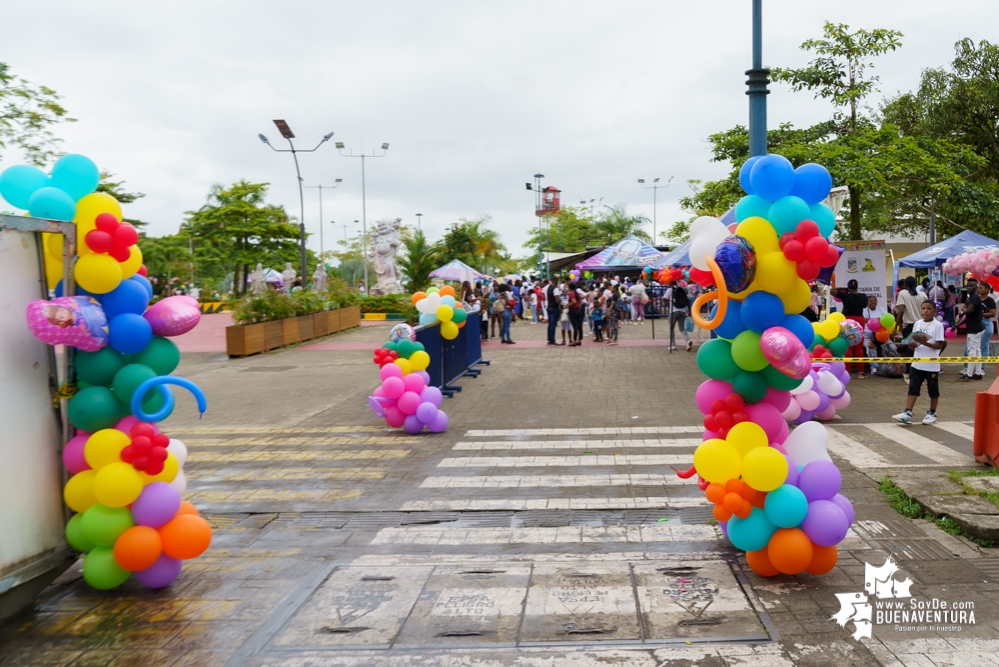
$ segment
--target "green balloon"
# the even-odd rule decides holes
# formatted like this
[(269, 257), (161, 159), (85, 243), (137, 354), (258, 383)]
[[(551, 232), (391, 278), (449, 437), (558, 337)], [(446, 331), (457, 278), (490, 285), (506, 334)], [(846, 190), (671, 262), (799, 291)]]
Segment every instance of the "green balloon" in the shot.
[(82, 380), (90, 385), (105, 386), (110, 386), (115, 375), (126, 363), (124, 356), (108, 346), (107, 346), (95, 352), (78, 351), (75, 356), (75, 368), (78, 380)]
[(81, 512), (73, 515), (67, 524), (65, 531), (66, 540), (72, 548), (80, 552), (86, 553), (92, 551), (95, 546), (91, 541), (87, 539), (83, 532), (82, 521), (83, 516)]
[(740, 370), (732, 357), (732, 343), (722, 339), (712, 339), (701, 345), (697, 353), (696, 360), (699, 369), (711, 379), (722, 380), (731, 380)]
[(815, 333), (812, 343), (808, 348), (809, 351), (812, 351), (818, 345), (826, 346), (825, 338), (819, 334)]
[(83, 577), (87, 584), (93, 588), (100, 590), (108, 590), (118, 587), (126, 581), (131, 573), (119, 565), (114, 558), (112, 546), (98, 546), (88, 553), (84, 560), (83, 569)]
[[(142, 383), (150, 379), (157, 377), (157, 373), (150, 367), (140, 364), (129, 364), (122, 368), (114, 377), (111, 387), (117, 399), (121, 401), (128, 407), (131, 403), (131, 399), (134, 393)], [(152, 396), (143, 398), (148, 400)]]
[(87, 382), (78, 379), (76, 385), (78, 390), (81, 390), (95, 385), (93, 385)]
[(849, 347), (848, 341), (843, 336), (838, 336), (828, 343), (828, 348), (834, 356), (841, 357), (845, 354)]
[(455, 308), (452, 320), (454, 323), (459, 324), (467, 320), (467, 313), (464, 309), (460, 308)]
[(893, 314), (889, 313), (881, 316), (880, 320), (881, 326), (890, 330), (895, 326), (896, 320)]
[(408, 339), (402, 339), (397, 342), (396, 349), (400, 358), (408, 359), (416, 350), (415, 343)]
[(78, 391), (70, 400), (68, 406), (68, 417), (71, 424), (80, 430), (91, 433), (113, 426), (128, 413), (122, 413), (112, 391), (106, 387), (100, 386), (91, 386)]
[(732, 343), (731, 354), (736, 364), (743, 370), (752, 372), (761, 370), (766, 367), (768, 363), (762, 352), (760, 345), (761, 334), (750, 330), (746, 330), (736, 336)]
[(97, 503), (89, 508), (83, 515), (81, 523), (82, 533), (86, 540), (98, 547), (111, 547), (122, 533), (136, 525), (129, 509), (125, 507), (113, 508)]
[(763, 400), (766, 394), (767, 388), (767, 383), (762, 373), (758, 372), (740, 371), (732, 381), (733, 390), (741, 396), (746, 403), (757, 403)]
[(388, 341), (382, 346), (384, 349), (393, 350), (397, 350), (397, 342), (395, 341)]
[(141, 364), (149, 367), (158, 375), (168, 375), (176, 369), (180, 362), (180, 351), (174, 342), (165, 337), (153, 337), (147, 347), (141, 352), (131, 355), (128, 364)]
[(426, 351), (425, 346), (421, 343), (417, 341), (413, 343), (416, 347), (416, 351)]
[(772, 366), (768, 366), (760, 373), (771, 388), (780, 391), (789, 391), (799, 386), (803, 380), (791, 378), (778, 371)]

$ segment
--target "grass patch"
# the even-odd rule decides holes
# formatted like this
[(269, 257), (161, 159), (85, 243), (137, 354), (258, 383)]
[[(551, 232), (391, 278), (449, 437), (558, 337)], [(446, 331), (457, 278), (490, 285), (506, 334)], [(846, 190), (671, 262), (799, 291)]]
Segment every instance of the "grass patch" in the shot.
[[(950, 517), (938, 518), (926, 511), (912, 498), (890, 480), (887, 476), (883, 476), (879, 484), (879, 490), (888, 500), (888, 504), (900, 514), (910, 519), (922, 519), (932, 522), (942, 530), (950, 534), (963, 537), (983, 547), (994, 547), (999, 546), (999, 542), (979, 539), (968, 534)], [(999, 494), (987, 494), (986, 497), (998, 496), (994, 499), (988, 498), (999, 505)], [(975, 490), (965, 486), (965, 492), (974, 495), (978, 494)], [(952, 475), (958, 471), (951, 471)]]
[(990, 467), (986, 468), (969, 470), (952, 470), (948, 472), (949, 479), (961, 485), (964, 493), (968, 495), (977, 495), (991, 502), (999, 508), (999, 491), (988, 491), (977, 489), (963, 482), (963, 479), (970, 477), (999, 477), (999, 469)]

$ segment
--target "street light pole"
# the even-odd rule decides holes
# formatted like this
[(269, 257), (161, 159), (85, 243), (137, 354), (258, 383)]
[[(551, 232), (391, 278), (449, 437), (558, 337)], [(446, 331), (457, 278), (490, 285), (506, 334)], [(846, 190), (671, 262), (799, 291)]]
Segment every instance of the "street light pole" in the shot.
[[(543, 225), (543, 216), (541, 212), (542, 206), (541, 196), (542, 192), (541, 184), (541, 180), (545, 176), (537, 172), (534, 176), (534, 186), (530, 182), (525, 183), (526, 189), (535, 193), (535, 213), (538, 218), (539, 265), (539, 277), (543, 279), (545, 277), (544, 262), (544, 251), (545, 243)], [(550, 277), (550, 268), (548, 272), (548, 277)]]
[(303, 184), (297, 157), (298, 152), (308, 153), (317, 151), (319, 147), (333, 136), (333, 132), (324, 135), (320, 142), (311, 150), (296, 149), (292, 141), (295, 136), (285, 120), (273, 120), (283, 138), (289, 141), (290, 149), (276, 149), (262, 133), (258, 135), (261, 141), (270, 147), (276, 152), (290, 152), (293, 156), (298, 182), (300, 198), (300, 222), (299, 226), (300, 236), (301, 272), (303, 287), (306, 282), (308, 273), (307, 268), (306, 239), (304, 216), (304, 201)]
[(657, 242), (657, 189), (667, 189), (673, 179), (672, 175), (665, 185), (659, 185), (660, 178), (655, 178), (652, 185), (647, 187), (645, 184), (645, 179), (638, 179), (638, 183), (641, 185), (642, 189), (653, 189), (654, 195), (653, 237), (653, 246), (655, 246)]
[(762, 50), (762, 0), (753, 0), (752, 7), (752, 52), (753, 65), (752, 69), (746, 71), (749, 102), (749, 140), (750, 156), (766, 155), (767, 150), (767, 118), (766, 97), (769, 93), (768, 87), (770, 70), (763, 67)]
[(325, 186), (321, 185), (311, 186), (303, 186), (305, 187), (316, 188), (319, 190), (320, 232), (320, 261), (325, 262), (325, 261), (322, 257), (324, 250), (324, 246), (322, 222), (323, 215), (322, 208), (323, 201), (322, 198), (322, 191), (324, 188), (329, 190), (336, 189), (342, 183), (342, 179), (336, 178), (334, 186)]
[(422, 213), (416, 213), (416, 215), (418, 222), (418, 230), (422, 231), (422, 224), (421, 226), (422, 220)]
[(363, 152), (355, 155), (352, 148), (349, 153), (343, 153), (345, 146), (342, 142), (337, 142), (335, 145), (338, 150), (340, 155), (346, 157), (358, 157), (361, 159), (362, 175), (362, 256), (364, 271), (364, 278), (365, 294), (370, 296), (370, 291), (367, 256), (368, 254), (366, 224), (366, 192), (365, 169), (365, 159), (368, 157), (384, 157), (389, 147), (389, 143), (383, 143), (381, 147), (382, 152), (379, 156), (374, 148), (369, 155)]

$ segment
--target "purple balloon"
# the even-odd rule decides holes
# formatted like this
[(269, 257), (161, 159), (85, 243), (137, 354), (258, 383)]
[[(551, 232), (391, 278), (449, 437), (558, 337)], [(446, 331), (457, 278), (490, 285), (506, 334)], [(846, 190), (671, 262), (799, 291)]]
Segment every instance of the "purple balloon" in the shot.
[(816, 407), (815, 412), (821, 412), (829, 407), (830, 400), (828, 395), (821, 391), (818, 392), (819, 400), (819, 405)]
[(800, 474), (798, 486), (805, 494), (806, 498), (809, 502), (821, 500), (830, 500), (839, 492), (842, 482), (841, 474), (836, 465), (830, 461), (824, 460), (815, 460), (805, 465)]
[(422, 402), (417, 409), (415, 414), (416, 416), (422, 424), (432, 424), (436, 417), (439, 411), (437, 407), (432, 402)]
[(428, 427), (431, 432), (438, 433), (443, 432), (447, 427), (449, 422), (448, 417), (444, 411), (439, 410), (437, 416), (432, 425), (431, 423)]
[(846, 367), (844, 362), (831, 362), (830, 365), (830, 370), (833, 374), (838, 376), (846, 371)]
[(165, 554), (161, 554), (157, 561), (150, 567), (144, 570), (135, 572), (134, 575), (138, 581), (149, 588), (156, 589), (165, 587), (171, 584), (180, 575), (182, 567), (181, 561), (170, 557)]
[(439, 388), (431, 386), (427, 386), (422, 392), (420, 396), (422, 402), (428, 402), (439, 408), (443, 399), (443, 395)]
[(850, 524), (847, 517), (837, 504), (829, 500), (817, 500), (808, 503), (808, 511), (801, 524), (801, 528), (812, 542), (821, 546), (834, 546), (844, 539)]
[(855, 512), (852, 503), (848, 498), (841, 494), (838, 493), (830, 500), (835, 504), (843, 511), (848, 520), (848, 523), (852, 525), (855, 518)]
[(179, 510), (181, 501), (180, 493), (167, 482), (153, 482), (145, 487), (136, 500), (132, 503), (131, 510), (134, 519), (137, 524), (155, 528), (159, 528), (175, 517)]
[(843, 389), (838, 394), (834, 395), (829, 395), (828, 398), (831, 399), (837, 399), (842, 397), (846, 392), (846, 390), (845, 383), (841, 383), (843, 384)]
[(424, 429), (424, 425), (415, 414), (406, 416), (403, 426), (407, 433), (414, 435), (419, 433)]
[(424, 380), (425, 385), (429, 386), (430, 382), (430, 374), (425, 371), (414, 371), (411, 373), (420, 377)]
[(784, 483), (790, 485), (795, 486), (799, 486), (799, 473), (797, 464), (789, 456), (785, 455), (788, 465), (788, 474)]
[(803, 409), (798, 417), (794, 421), (795, 425), (800, 425), (807, 422), (812, 420), (814, 415), (814, 411), (806, 410)]
[(721, 522), (718, 524), (721, 531), (726, 539), (728, 539), (728, 536), (727, 521), (723, 522)]

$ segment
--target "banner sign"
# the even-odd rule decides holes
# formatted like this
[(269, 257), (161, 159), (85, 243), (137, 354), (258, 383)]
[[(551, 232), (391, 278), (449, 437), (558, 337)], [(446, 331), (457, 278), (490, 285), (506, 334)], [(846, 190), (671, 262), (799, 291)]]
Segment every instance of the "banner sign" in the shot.
[(880, 305), (890, 304), (890, 294), (886, 293), (885, 241), (848, 241), (836, 243), (845, 249), (835, 268), (834, 278), (836, 287), (846, 287), (849, 280), (854, 279), (858, 281), (858, 291), (869, 296), (876, 296)]

